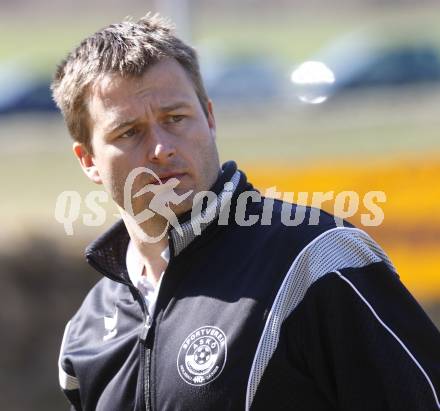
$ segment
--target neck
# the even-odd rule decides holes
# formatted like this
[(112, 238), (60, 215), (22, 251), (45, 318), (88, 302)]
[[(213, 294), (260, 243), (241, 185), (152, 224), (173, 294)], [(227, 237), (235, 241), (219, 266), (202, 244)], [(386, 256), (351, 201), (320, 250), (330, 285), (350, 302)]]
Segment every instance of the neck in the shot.
[(144, 267), (144, 274), (151, 283), (155, 285), (159, 282), (161, 274), (167, 268), (167, 262), (162, 258), (161, 254), (169, 245), (167, 233), (167, 224), (166, 220), (157, 215), (142, 224), (138, 224), (133, 217), (129, 215), (122, 209), (120, 209), (121, 216), (124, 222), (131, 240), (141, 256)]

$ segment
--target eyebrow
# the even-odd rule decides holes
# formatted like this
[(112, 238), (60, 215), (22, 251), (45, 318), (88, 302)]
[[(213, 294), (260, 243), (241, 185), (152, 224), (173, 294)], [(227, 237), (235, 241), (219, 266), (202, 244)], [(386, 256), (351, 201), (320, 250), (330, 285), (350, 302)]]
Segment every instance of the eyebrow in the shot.
[[(111, 125), (110, 125), (109, 129), (110, 129), (106, 134), (110, 135), (115, 133), (120, 130), (131, 126), (135, 124), (139, 121), (139, 118), (133, 118), (129, 119), (119, 123), (116, 121)], [(192, 106), (186, 102), (183, 101), (179, 102), (181, 101), (174, 103), (173, 103), (169, 105), (160, 106), (159, 110), (162, 112), (169, 112), (182, 108), (189, 108)], [(113, 124), (117, 124), (114, 126), (113, 128)]]
[(161, 106), (160, 108), (160, 111), (168, 112), (181, 108), (189, 108), (192, 106), (188, 103), (183, 101), (179, 102), (181, 101), (165, 106)]
[(131, 119), (122, 122), (120, 123), (115, 122), (117, 126), (113, 127), (112, 124), (109, 128), (110, 130), (105, 132), (107, 133), (105, 134), (112, 134), (120, 130), (133, 125), (137, 123), (138, 119), (137, 118)]

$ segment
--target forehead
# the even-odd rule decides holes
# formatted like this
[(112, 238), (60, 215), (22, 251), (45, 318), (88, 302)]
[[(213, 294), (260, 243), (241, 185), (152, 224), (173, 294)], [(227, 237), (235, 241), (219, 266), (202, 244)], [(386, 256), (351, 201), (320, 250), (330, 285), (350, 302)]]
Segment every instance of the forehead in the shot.
[(176, 101), (184, 101), (195, 104), (198, 100), (193, 84), (186, 72), (178, 62), (172, 59), (165, 59), (153, 65), (141, 76), (124, 78), (117, 74), (105, 74), (98, 78), (92, 87), (89, 98), (89, 110), (92, 122), (108, 122), (127, 114), (134, 115), (133, 111), (145, 110), (145, 104), (150, 105), (153, 109), (157, 106), (171, 104)]

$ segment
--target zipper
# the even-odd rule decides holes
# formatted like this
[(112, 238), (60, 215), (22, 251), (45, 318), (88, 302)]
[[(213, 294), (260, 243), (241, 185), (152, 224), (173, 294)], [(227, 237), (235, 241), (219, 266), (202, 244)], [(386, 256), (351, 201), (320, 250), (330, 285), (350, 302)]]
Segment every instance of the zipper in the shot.
[(146, 411), (151, 411), (150, 394), (150, 367), (151, 353), (151, 349), (149, 345), (149, 338), (152, 321), (150, 316), (147, 312), (145, 323), (139, 338), (143, 345), (141, 362), (144, 366), (143, 375), (144, 382), (143, 386), (144, 390), (144, 397), (145, 407)]
[[(86, 255), (86, 258), (89, 264), (99, 272), (108, 278), (125, 285), (135, 292), (137, 299), (140, 303), (144, 316), (145, 316), (144, 325), (140, 334), (139, 339), (142, 345), (140, 363), (144, 365), (143, 376), (143, 387), (144, 391), (143, 400), (145, 404), (145, 410), (150, 411), (152, 410), (150, 394), (150, 386), (151, 388), (150, 379), (151, 357), (152, 346), (151, 335), (152, 322), (153, 323), (152, 317), (149, 313), (142, 293), (132, 284), (102, 269), (93, 259)], [(174, 256), (174, 245), (169, 235), (170, 259), (163, 275), (168, 271)]]
[(91, 258), (87, 258), (88, 263), (99, 272), (105, 276), (119, 283), (126, 285), (131, 289), (134, 290), (145, 317), (143, 328), (139, 337), (139, 339), (143, 345), (143, 349), (141, 351), (141, 362), (144, 366), (143, 378), (144, 382), (143, 386), (144, 390), (144, 394), (143, 399), (145, 403), (145, 408), (147, 411), (151, 411), (150, 390), (150, 370), (151, 348), (146, 344), (150, 343), (147, 341), (149, 336), (152, 323), (152, 319), (148, 312), (143, 296), (139, 290), (130, 283), (119, 278), (104, 270)]
[(151, 410), (150, 401), (150, 360), (151, 350), (149, 349), (145, 349), (145, 353), (144, 372), (144, 387), (145, 407), (146, 411), (150, 411)]

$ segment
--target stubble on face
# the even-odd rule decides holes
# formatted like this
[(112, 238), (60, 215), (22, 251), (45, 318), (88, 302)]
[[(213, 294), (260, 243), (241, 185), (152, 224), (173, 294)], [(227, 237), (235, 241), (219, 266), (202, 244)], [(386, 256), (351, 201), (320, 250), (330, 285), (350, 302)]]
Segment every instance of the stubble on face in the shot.
[[(98, 153), (96, 158), (104, 185), (118, 206), (124, 208), (124, 187), (129, 174), (135, 167), (147, 167), (159, 175), (182, 170), (187, 173), (175, 190), (177, 194), (183, 194), (189, 190), (193, 190), (192, 194), (179, 205), (168, 204), (177, 216), (191, 209), (196, 192), (207, 190), (215, 183), (220, 171), (220, 166), (214, 131), (205, 115), (195, 94), (193, 85), (185, 71), (173, 60), (165, 60), (152, 67), (140, 78), (104, 78), (104, 81), (94, 87), (95, 94), (91, 100), (95, 100), (91, 108), (95, 110), (95, 126), (99, 126), (107, 116), (126, 110), (132, 116), (144, 114), (137, 109), (144, 100), (133, 99), (139, 89), (146, 87), (154, 98), (151, 101), (166, 101), (173, 93), (190, 99), (193, 106), (197, 103), (196, 111), (191, 116), (192, 127), (188, 127), (188, 133), (176, 137), (176, 154), (166, 161), (162, 162), (149, 161), (148, 156), (144, 154), (146, 143), (139, 143), (137, 148), (110, 143), (102, 140), (94, 141), (94, 152)], [(149, 206), (153, 194), (146, 194), (140, 197), (131, 199), (134, 214), (139, 213)], [(145, 172), (136, 178), (131, 191), (132, 196), (146, 185), (152, 182)], [(147, 112), (151, 100), (147, 100)], [(210, 115), (213, 121), (212, 109)]]

